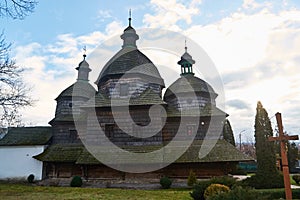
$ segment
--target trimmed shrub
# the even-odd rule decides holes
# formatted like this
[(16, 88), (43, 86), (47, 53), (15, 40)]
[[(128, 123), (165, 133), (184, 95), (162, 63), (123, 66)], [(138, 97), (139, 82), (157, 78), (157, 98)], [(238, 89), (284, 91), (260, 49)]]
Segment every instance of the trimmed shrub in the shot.
[(199, 181), (195, 186), (194, 184), (194, 188), (193, 190), (190, 194), (191, 197), (195, 200), (205, 200), (204, 195), (205, 189), (212, 183), (209, 181)]
[(278, 173), (273, 176), (269, 177), (255, 175), (246, 179), (242, 181), (242, 185), (244, 186), (248, 186), (253, 187), (257, 189), (267, 189), (278, 188), (282, 188), (284, 187), (284, 183), (283, 176), (281, 173)]
[(71, 187), (81, 187), (83, 183), (81, 177), (79, 176), (74, 176), (71, 181), (70, 184)]
[(190, 186), (194, 186), (196, 184), (197, 180), (197, 178), (195, 172), (194, 172), (191, 170), (190, 169), (189, 175), (187, 181), (187, 185)]
[(234, 188), (228, 192), (224, 193), (220, 193), (216, 195), (209, 197), (209, 200), (252, 200), (256, 199), (263, 200), (267, 200), (270, 198), (267, 196), (263, 196), (260, 194), (251, 189), (247, 188), (243, 188), (239, 186)]
[(228, 188), (232, 188), (236, 183), (236, 179), (232, 177), (227, 176), (224, 176), (220, 177), (216, 177), (212, 178), (210, 182), (213, 183), (217, 184), (221, 184), (230, 187)]
[(212, 184), (206, 188), (204, 192), (204, 198), (207, 199), (210, 197), (217, 195), (221, 193), (226, 193), (230, 191), (230, 188), (228, 186), (220, 184)]
[(27, 178), (28, 183), (33, 183), (34, 181), (35, 176), (32, 174), (30, 174)]
[(224, 177), (215, 177), (210, 180), (204, 181), (200, 181), (196, 183), (193, 190), (190, 194), (191, 197), (195, 200), (205, 200), (204, 196), (204, 192), (207, 187), (212, 184), (221, 184), (229, 187), (230, 188), (237, 184), (236, 179), (235, 179), (232, 177), (226, 176), (222, 176)]
[(172, 180), (169, 178), (165, 176), (166, 177), (162, 177), (160, 180), (160, 185), (161, 185), (163, 189), (169, 189), (170, 188), (172, 184)]
[(293, 175), (292, 177), (294, 181), (298, 184), (300, 183), (300, 175)]

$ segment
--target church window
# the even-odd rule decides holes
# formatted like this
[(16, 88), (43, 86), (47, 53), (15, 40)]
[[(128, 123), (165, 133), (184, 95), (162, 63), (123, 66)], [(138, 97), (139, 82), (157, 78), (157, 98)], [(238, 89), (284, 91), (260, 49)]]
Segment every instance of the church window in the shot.
[(195, 132), (195, 126), (193, 125), (187, 125), (187, 135), (190, 136), (194, 134)]
[(71, 143), (72, 142), (77, 141), (75, 140), (79, 139), (78, 133), (77, 130), (69, 130), (69, 135)]
[(105, 133), (106, 137), (111, 138), (113, 138), (114, 132), (114, 125), (112, 124), (105, 124)]
[(128, 94), (129, 89), (129, 85), (126, 83), (121, 83), (120, 86), (120, 96), (127, 96)]

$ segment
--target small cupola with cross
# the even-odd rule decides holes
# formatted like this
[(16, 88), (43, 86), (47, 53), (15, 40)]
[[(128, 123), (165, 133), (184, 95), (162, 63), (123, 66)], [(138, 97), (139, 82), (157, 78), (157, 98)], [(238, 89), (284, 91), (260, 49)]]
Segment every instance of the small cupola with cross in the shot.
[(181, 67), (181, 75), (194, 75), (192, 65), (195, 64), (195, 60), (193, 60), (191, 55), (187, 52), (187, 48), (186, 43), (185, 41), (185, 53), (181, 56), (181, 60), (177, 62)]
[[(77, 80), (80, 81), (89, 81), (88, 79), (89, 75), (89, 72), (92, 70), (89, 68), (89, 64), (86, 62), (85, 57), (86, 59), (86, 54), (84, 51), (83, 57), (83, 61), (80, 62), (78, 67), (75, 69), (78, 70), (78, 76)], [(84, 50), (85, 51), (86, 51), (85, 47)]]
[(128, 21), (129, 19), (129, 24), (127, 28), (125, 29), (123, 34), (121, 36), (122, 41), (123, 39), (123, 44), (122, 48), (129, 47), (137, 48), (136, 43), (136, 42), (139, 38), (139, 37), (136, 33), (135, 29), (131, 26), (131, 9), (129, 12), (129, 16)]

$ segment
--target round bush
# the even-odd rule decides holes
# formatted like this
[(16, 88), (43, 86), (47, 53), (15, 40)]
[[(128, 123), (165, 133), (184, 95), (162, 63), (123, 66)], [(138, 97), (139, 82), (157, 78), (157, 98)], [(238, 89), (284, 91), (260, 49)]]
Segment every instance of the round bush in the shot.
[(170, 188), (172, 184), (172, 180), (167, 177), (162, 177), (160, 180), (160, 185), (161, 185), (163, 189), (169, 189)]
[(230, 191), (230, 188), (227, 186), (220, 184), (212, 184), (206, 188), (204, 192), (204, 195), (205, 199), (209, 199), (207, 198), (221, 193), (225, 193)]
[(28, 183), (33, 183), (34, 181), (35, 176), (32, 174), (30, 174), (27, 178)]
[(81, 177), (79, 176), (74, 176), (71, 181), (70, 186), (73, 187), (81, 187), (83, 183)]
[(190, 194), (191, 197), (195, 200), (205, 200), (204, 197), (204, 193), (206, 188), (211, 184), (210, 181), (200, 181), (194, 185), (194, 189), (193, 190)]

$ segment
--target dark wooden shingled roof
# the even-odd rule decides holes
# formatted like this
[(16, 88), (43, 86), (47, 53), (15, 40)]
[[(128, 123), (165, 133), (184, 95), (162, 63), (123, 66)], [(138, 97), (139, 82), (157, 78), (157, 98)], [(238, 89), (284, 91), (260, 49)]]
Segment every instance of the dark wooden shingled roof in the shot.
[[(249, 161), (254, 160), (250, 157), (245, 155), (239, 151), (233, 146), (229, 143), (224, 140), (218, 140), (213, 148), (208, 155), (201, 159), (199, 157), (199, 151), (203, 141), (195, 141), (192, 146), (188, 148), (188, 150), (174, 163), (190, 163), (201, 162), (199, 163), (208, 162), (228, 162)], [(47, 150), (40, 154), (33, 157), (41, 161), (56, 162), (73, 162), (77, 164), (84, 164), (88, 165), (97, 164), (102, 164), (98, 160), (85, 149), (84, 146), (78, 145), (65, 145), (62, 144), (58, 145), (54, 145), (50, 146)], [(157, 146), (129, 146), (130, 151), (135, 152), (140, 152), (142, 153), (147, 152), (151, 149), (157, 149)], [(112, 153), (111, 150), (107, 153), (108, 157)], [(104, 152), (108, 148), (103, 148)], [(178, 142), (179, 148), (180, 146), (180, 142)]]
[[(150, 105), (160, 105), (167, 104), (160, 97), (157, 93), (153, 92), (153, 90), (149, 88), (148, 88), (139, 96), (135, 98), (124, 98), (114, 99), (114, 106), (125, 106)], [(95, 97), (95, 98), (90, 100), (81, 107), (110, 107), (111, 105), (111, 99), (110, 99), (100, 92), (98, 92)]]
[(191, 93), (189, 92), (198, 93), (204, 93), (202, 92), (209, 93), (211, 96), (211, 98), (215, 98), (218, 96), (217, 95), (213, 89), (208, 83), (201, 79), (191, 74), (187, 74), (189, 75), (185, 75), (179, 78), (173, 83), (168, 87), (164, 95), (164, 98), (166, 98), (173, 95), (173, 93), (179, 94), (186, 93)]
[[(200, 159), (199, 156), (199, 151), (203, 144), (203, 140), (196, 140), (189, 148), (176, 162), (178, 163), (193, 162), (217, 162), (238, 161), (250, 161), (254, 159), (244, 154), (237, 149), (233, 145), (228, 142), (224, 140), (219, 140), (215, 141), (211, 140), (211, 142), (216, 142), (215, 146), (212, 149), (206, 156)], [(208, 143), (205, 145), (209, 145), (212, 143)]]
[(135, 48), (122, 48), (119, 52), (112, 57), (103, 68), (96, 82), (95, 82), (97, 85), (108, 77), (114, 76), (117, 75), (122, 75), (126, 73), (130, 73), (141, 74), (146, 75), (155, 79), (155, 83), (157, 83), (163, 86), (164, 86), (164, 82), (159, 73), (159, 72), (156, 67), (149, 58), (142, 53), (142, 52)]
[(52, 131), (51, 127), (48, 127), (38, 126), (36, 127), (14, 127), (7, 129), (9, 130), (7, 134), (0, 140), (0, 146), (12, 146), (31, 145), (43, 145), (48, 143), (52, 136)]
[(48, 147), (45, 151), (38, 155), (34, 156), (33, 157), (39, 160), (47, 162), (76, 162), (82, 151), (83, 151), (84, 147), (81, 145), (73, 144), (75, 145), (67, 144), (56, 144)]
[(89, 82), (85, 81), (76, 81), (76, 82), (61, 92), (57, 98), (56, 99), (56, 100), (63, 97), (71, 97), (76, 95), (77, 96), (88, 98), (89, 98), (94, 95), (95, 95), (96, 90), (95, 89)]

